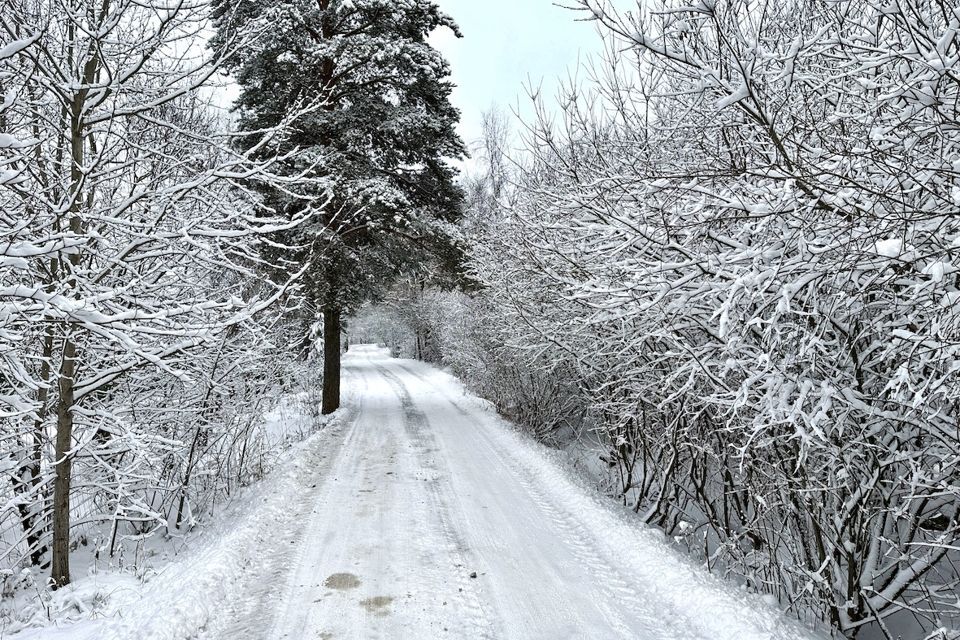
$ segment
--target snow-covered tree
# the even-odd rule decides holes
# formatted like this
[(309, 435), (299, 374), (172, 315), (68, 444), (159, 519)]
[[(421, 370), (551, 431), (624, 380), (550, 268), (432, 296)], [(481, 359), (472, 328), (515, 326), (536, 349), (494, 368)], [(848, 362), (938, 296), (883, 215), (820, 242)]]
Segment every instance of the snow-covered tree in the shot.
[[(164, 516), (145, 502), (152, 478), (140, 473), (144, 465), (157, 465), (153, 454), (175, 442), (181, 432), (152, 431), (149, 424), (137, 422), (137, 413), (160, 397), (159, 389), (139, 384), (146, 378), (192, 384), (217, 379), (193, 360), (220, 353), (224, 336), (242, 336), (284, 294), (284, 287), (250, 286), (258, 235), (299, 224), (299, 220), (274, 221), (238, 181), (256, 174), (266, 180), (283, 156), (257, 153), (257, 146), (237, 153), (202, 91), (220, 67), (221, 57), (204, 54), (199, 44), (209, 23), (205, 3), (61, 0), (42, 2), (11, 0), (2, 5), (0, 32), (7, 43), (0, 51), (0, 77), (5, 95), (0, 116), (0, 316), (2, 467), (9, 476), (24, 533), (23, 542), (34, 565), (49, 561), (55, 586), (70, 582), (71, 531), (79, 514), (91, 521), (103, 520), (103, 506), (131, 521), (157, 521)], [(90, 484), (82, 486), (85, 504), (75, 502), (77, 464)], [(135, 496), (118, 488), (133, 477), (145, 489)], [(288, 124), (282, 120), (260, 138), (265, 146)], [(291, 184), (288, 178), (275, 178), (275, 185)]]
[(444, 236), (443, 222), (458, 217), (462, 195), (454, 183), (455, 172), (444, 160), (463, 156), (463, 146), (453, 129), (459, 113), (450, 105), (449, 66), (426, 39), (436, 28), (458, 29), (430, 0), (319, 0), (270, 0), (266, 2), (215, 2), (219, 23), (218, 44), (245, 33), (269, 29), (272, 36), (227, 57), (242, 91), (236, 105), (242, 129), (249, 131), (248, 144), (259, 143), (258, 132), (271, 127), (305, 103), (320, 106), (298, 121), (296, 130), (268, 150), (293, 151), (285, 167), (292, 173), (307, 171), (322, 183), (310, 202), (289, 199), (283, 193), (267, 189), (269, 203), (293, 216), (316, 210), (315, 222), (283, 237), (284, 245), (300, 247), (298, 251), (267, 252), (282, 274), (289, 265), (308, 264), (305, 326), (311, 325), (317, 312), (323, 315), (324, 371), (324, 414), (339, 407), (341, 316), (385, 288), (394, 275), (421, 256), (419, 249)]

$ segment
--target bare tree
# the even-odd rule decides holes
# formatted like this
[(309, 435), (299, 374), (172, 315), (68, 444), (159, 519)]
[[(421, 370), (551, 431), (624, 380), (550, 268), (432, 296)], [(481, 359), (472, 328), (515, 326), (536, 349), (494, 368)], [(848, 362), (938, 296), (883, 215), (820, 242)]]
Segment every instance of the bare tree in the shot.
[[(123, 386), (132, 374), (149, 368), (186, 384), (197, 371), (190, 358), (236, 334), (285, 295), (286, 285), (260, 291), (249, 286), (259, 259), (252, 243), (265, 232), (296, 226), (306, 217), (282, 221), (245, 193), (240, 181), (255, 176), (290, 192), (298, 177), (273, 178), (270, 169), (285, 158), (256, 152), (268, 145), (312, 104), (261, 136), (260, 144), (238, 154), (201, 92), (218, 70), (224, 51), (212, 56), (200, 46), (207, 24), (206, 3), (61, 0), (50, 3), (10, 0), (0, 13), (0, 32), (11, 41), (0, 56), (9, 90), (3, 113), (5, 179), (0, 187), (0, 209), (6, 211), (0, 242), (0, 330), (18, 338), (7, 351), (10, 429), (3, 437), (19, 439), (21, 447), (14, 456), (13, 485), (32, 562), (43, 562), (49, 534), (52, 580), (58, 587), (70, 582), (70, 533), (80, 506), (72, 502), (75, 463), (108, 468), (124, 458), (121, 434), (138, 404)], [(53, 470), (52, 482), (41, 476), (47, 455)], [(132, 386), (146, 398), (153, 391)]]

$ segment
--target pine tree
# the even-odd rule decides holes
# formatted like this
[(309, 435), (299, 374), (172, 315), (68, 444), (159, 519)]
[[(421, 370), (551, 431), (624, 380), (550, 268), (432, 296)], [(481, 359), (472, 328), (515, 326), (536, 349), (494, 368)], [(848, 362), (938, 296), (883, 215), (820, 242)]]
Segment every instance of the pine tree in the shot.
[(392, 279), (433, 247), (448, 247), (442, 225), (459, 217), (463, 195), (455, 183), (456, 172), (445, 160), (463, 157), (465, 149), (454, 129), (459, 114), (450, 102), (449, 65), (426, 40), (431, 31), (445, 26), (459, 35), (456, 24), (429, 0), (275, 0), (234, 3), (217, 0), (213, 3), (219, 31), (214, 46), (243, 34), (261, 33), (257, 45), (235, 54), (228, 62), (242, 91), (236, 105), (241, 129), (250, 133), (245, 144), (256, 144), (260, 132), (297, 110), (307, 110), (295, 132), (270, 152), (296, 150), (286, 168), (290, 176), (307, 175), (323, 178), (324, 187), (309, 200), (293, 198), (275, 188), (264, 192), (267, 205), (292, 217), (313, 211), (312, 223), (297, 228), (278, 243), (298, 250), (267, 251), (265, 260), (281, 271), (288, 265), (310, 263), (305, 284), (305, 324), (311, 324), (317, 311), (323, 314), (324, 362), (323, 413), (330, 413), (339, 407), (341, 317), (385, 289)]

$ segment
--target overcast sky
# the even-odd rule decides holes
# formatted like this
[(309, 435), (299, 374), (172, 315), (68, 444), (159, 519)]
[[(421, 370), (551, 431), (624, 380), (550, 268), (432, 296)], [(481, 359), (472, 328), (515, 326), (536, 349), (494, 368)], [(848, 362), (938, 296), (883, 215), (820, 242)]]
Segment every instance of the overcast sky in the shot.
[(557, 78), (567, 76), (567, 69), (575, 65), (579, 57), (599, 52), (603, 47), (592, 23), (576, 21), (580, 13), (554, 6), (553, 0), (435, 0), (442, 10), (454, 17), (465, 37), (457, 39), (446, 29), (434, 34), (432, 41), (452, 65), (453, 79), (457, 87), (452, 100), (461, 111), (460, 134), (469, 145), (480, 137), (481, 114), (495, 104), (509, 110), (516, 110), (519, 104), (521, 115), (530, 115), (525, 90), (527, 84), (542, 85), (544, 94), (552, 98), (557, 86)]

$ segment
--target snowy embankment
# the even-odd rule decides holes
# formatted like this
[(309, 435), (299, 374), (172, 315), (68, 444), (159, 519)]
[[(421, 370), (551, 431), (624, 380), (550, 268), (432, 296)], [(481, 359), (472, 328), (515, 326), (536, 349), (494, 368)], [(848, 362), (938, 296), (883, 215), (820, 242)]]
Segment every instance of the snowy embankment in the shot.
[[(299, 507), (304, 500), (304, 480), (309, 478), (327, 451), (327, 441), (334, 439), (344, 419), (342, 410), (313, 427), (320, 430), (292, 447), (277, 460), (276, 469), (261, 481), (240, 491), (213, 521), (197, 528), (182, 540), (172, 539), (162, 543), (151, 560), (155, 565), (130, 571), (99, 571), (78, 579), (67, 587), (47, 595), (39, 591), (31, 598), (17, 597), (18, 611), (12, 627), (0, 635), (18, 640), (63, 639), (75, 640), (148, 638), (152, 640), (178, 640), (195, 637), (230, 603), (260, 568), (263, 548), (284, 531), (297, 529), (296, 521), (302, 514)], [(290, 426), (302, 431), (306, 421), (317, 422), (306, 414), (278, 415), (274, 412), (264, 417), (264, 430), (270, 433), (287, 433)], [(166, 564), (160, 559), (170, 554), (174, 545), (181, 551)]]

